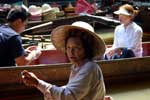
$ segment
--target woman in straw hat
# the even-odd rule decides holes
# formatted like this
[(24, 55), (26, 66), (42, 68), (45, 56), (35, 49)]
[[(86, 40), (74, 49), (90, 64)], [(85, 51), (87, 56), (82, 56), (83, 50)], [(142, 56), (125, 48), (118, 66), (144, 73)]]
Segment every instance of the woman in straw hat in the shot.
[(112, 48), (107, 49), (106, 54), (107, 55), (106, 57), (105, 55), (106, 59), (121, 58), (138, 57), (142, 57), (142, 38), (143, 32), (141, 27), (134, 22), (133, 21), (134, 18), (137, 13), (131, 5), (127, 4), (123, 5), (118, 9), (120, 10), (113, 12), (118, 15), (119, 15), (119, 19), (121, 23), (121, 25), (117, 26), (114, 33), (114, 42)]
[[(98, 64), (95, 63), (92, 59), (97, 56), (102, 56), (105, 51), (105, 45), (102, 39), (99, 37), (93, 32), (88, 29), (90, 29), (90, 25), (84, 24), (84, 22), (78, 22), (71, 25), (66, 25), (60, 26), (53, 30), (51, 36), (52, 42), (57, 49), (67, 54), (68, 58), (72, 64), (71, 71), (69, 79), (69, 82), (64, 86), (59, 87), (43, 81), (37, 78), (32, 72), (24, 71), (22, 73), (23, 82), (28, 86), (33, 86), (37, 88), (44, 94), (45, 100), (104, 100), (105, 93), (105, 89), (103, 77), (101, 70)], [(110, 97), (106, 97), (106, 100), (110, 100)]]

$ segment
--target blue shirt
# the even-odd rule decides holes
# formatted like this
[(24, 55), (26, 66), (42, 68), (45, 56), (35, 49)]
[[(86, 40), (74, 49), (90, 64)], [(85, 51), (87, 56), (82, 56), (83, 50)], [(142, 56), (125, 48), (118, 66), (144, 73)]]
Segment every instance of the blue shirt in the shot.
[(25, 52), (22, 46), (22, 43), (21, 36), (12, 29), (7, 25), (1, 25), (0, 28), (0, 67), (11, 66), (15, 66), (15, 58), (16, 58), (25, 54)]

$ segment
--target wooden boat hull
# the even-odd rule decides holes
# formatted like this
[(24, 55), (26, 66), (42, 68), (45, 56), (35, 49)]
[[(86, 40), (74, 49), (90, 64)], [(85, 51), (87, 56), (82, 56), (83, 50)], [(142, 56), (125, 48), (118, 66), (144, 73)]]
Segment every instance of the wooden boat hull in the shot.
[[(50, 52), (46, 51), (42, 53), (44, 57), (39, 58), (39, 59), (32, 63), (32, 64), (36, 64), (34, 65), (30, 65), (15, 67), (16, 66), (10, 67), (1, 67), (0, 70), (0, 95), (1, 93), (0, 98), (13, 97), (20, 95), (20, 96), (25, 95), (36, 95), (36, 93), (40, 94), (41, 95), (35, 88), (26, 87), (23, 83), (21, 79), (21, 71), (26, 70), (28, 70), (34, 72), (40, 79), (44, 80), (53, 84), (59, 85), (63, 85), (67, 83), (69, 76), (70, 72), (70, 68), (71, 64), (69, 63), (64, 63), (69, 60), (67, 60), (65, 55), (61, 54), (61, 52), (57, 53), (56, 50), (52, 50), (54, 54), (57, 54), (57, 56), (52, 55), (52, 52), (49, 56), (48, 53)], [(102, 70), (104, 76), (105, 84), (108, 85), (113, 83), (133, 81), (140, 80), (150, 79), (150, 43), (144, 43), (143, 46), (144, 50), (144, 54), (145, 56), (141, 58), (134, 58), (122, 59), (106, 61), (102, 60), (96, 61), (100, 66)], [(17, 100), (15, 99), (8, 99), (11, 100)], [(58, 54), (60, 55), (58, 58)], [(61, 60), (61, 62), (57, 62)], [(45, 59), (45, 60), (42, 59), (46, 58)], [(52, 60), (51, 61), (51, 62), (48, 61)], [(39, 65), (35, 65), (37, 64), (39, 64)], [(52, 61), (54, 60), (55, 62)]]
[[(26, 95), (24, 94), (38, 93), (36, 92), (38, 91), (33, 88), (26, 87), (22, 82), (20, 73), (24, 70), (28, 70), (34, 72), (40, 79), (44, 80), (53, 84), (59, 85), (63, 85), (67, 83), (69, 77), (70, 69), (71, 64), (67, 63), (63, 63), (65, 64), (59, 64), (33, 65), (32, 67), (28, 66), (16, 67), (1, 68), (0, 71), (0, 92), (1, 94), (0, 98), (5, 97), (20, 95)], [(133, 58), (121, 60), (103, 61), (99, 61), (97, 62), (100, 66), (102, 70), (104, 76), (105, 84), (109, 84), (108, 85), (115, 82), (124, 82), (147, 79), (150, 79), (150, 57), (144, 57), (142, 58)]]

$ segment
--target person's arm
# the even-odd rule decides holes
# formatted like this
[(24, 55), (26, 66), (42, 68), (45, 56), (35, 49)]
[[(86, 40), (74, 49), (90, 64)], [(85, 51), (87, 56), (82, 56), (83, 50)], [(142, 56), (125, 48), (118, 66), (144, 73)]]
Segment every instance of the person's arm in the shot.
[[(99, 79), (97, 75), (97, 70), (96, 70), (93, 65), (89, 65), (91, 66), (83, 66), (87, 68), (88, 69), (83, 69), (78, 73), (79, 74), (72, 79), (68, 81), (70, 82), (66, 85), (61, 87), (58, 87), (54, 85), (53, 84), (49, 90), (49, 98), (50, 96), (55, 100), (79, 100), (83, 98), (85, 96), (90, 92), (90, 89), (94, 87), (95, 84), (96, 86), (97, 80), (96, 82), (94, 78), (97, 78), (100, 80), (98, 81), (102, 81)], [(104, 94), (102, 94), (102, 98), (105, 93), (103, 93), (105, 91), (100, 91)], [(100, 75), (99, 77), (101, 77)], [(99, 98), (101, 98), (100, 96)]]
[(133, 50), (134, 49), (138, 46), (137, 45), (141, 44), (142, 43), (142, 39), (143, 33), (142, 29), (135, 31), (135, 33), (132, 40), (131, 41), (131, 42), (128, 48)]
[(22, 46), (22, 41), (20, 36), (18, 35), (11, 37), (8, 42), (9, 45), (8, 46), (9, 52), (13, 58), (15, 58), (16, 63), (17, 61), (21, 61), (21, 59), (24, 59), (24, 55), (26, 55), (26, 53), (23, 47)]
[(16, 61), (16, 65), (17, 67), (20, 66), (28, 65), (28, 62), (25, 58), (25, 56), (20, 56), (16, 58), (15, 61)]
[[(16, 58), (16, 62), (18, 62), (19, 63), (19, 65), (29, 65), (34, 60), (38, 59), (39, 56), (41, 55), (41, 48), (38, 47), (38, 46), (29, 46), (28, 48), (25, 49), (26, 54), (25, 55)], [(21, 64), (20, 64), (21, 63)]]
[(8, 42), (9, 42), (9, 48), (11, 53), (11, 57), (12, 55), (15, 59), (16, 58), (18, 57), (26, 54), (23, 47), (22, 46), (22, 41), (20, 36), (18, 35), (11, 37)]
[(114, 33), (114, 36), (113, 43), (112, 47), (108, 48), (107, 48), (105, 53), (109, 59), (115, 52), (115, 48), (116, 49), (118, 45), (117, 41), (118, 43), (117, 37), (118, 39), (117, 35), (118, 29), (116, 26)]
[[(94, 85), (95, 84), (97, 84), (93, 81), (93, 78), (97, 77), (96, 76), (96, 74), (95, 69), (91, 68), (94, 66), (90, 66), (92, 67), (85, 69), (87, 70), (82, 70), (74, 79), (70, 80), (68, 84), (64, 86), (60, 87), (58, 87), (54, 85), (47, 83), (41, 80), (38, 80), (38, 83), (37, 88), (44, 94), (45, 98), (53, 98), (55, 100), (79, 100), (85, 96), (89, 91), (89, 90), (92, 86), (92, 81)], [(101, 94), (104, 95), (104, 94), (105, 93)], [(87, 65), (86, 67), (88, 67)], [(27, 83), (29, 83), (28, 81)]]
[(112, 49), (114, 49), (118, 47), (118, 42), (117, 38), (119, 38), (117, 34), (118, 34), (118, 29), (119, 31), (118, 27), (116, 27), (114, 33), (114, 38), (113, 42)]
[[(89, 90), (90, 86), (90, 82), (92, 78), (93, 74), (92, 76), (91, 72), (84, 72), (80, 73), (79, 77), (76, 77), (75, 80), (73, 80), (68, 84), (65, 86), (60, 87), (53, 85), (52, 85), (50, 89), (49, 87), (47, 91), (46, 88), (42, 88), (45, 87), (47, 87), (45, 82), (39, 82), (38, 89), (42, 91), (43, 90), (45, 91), (43, 92), (45, 97), (48, 98), (52, 96), (53, 99), (56, 100), (73, 100), (80, 99), (84, 96), (86, 95), (86, 94)], [(44, 85), (46, 86), (43, 86)]]
[(18, 61), (19, 64), (17, 65), (27, 65), (32, 62), (32, 61), (36, 59), (40, 56), (41, 52), (41, 51), (39, 48), (38, 51), (36, 46), (28, 47), (27, 49), (29, 50), (24, 50), (24, 48), (22, 46), (22, 41), (20, 36), (18, 35), (17, 35), (13, 37), (9, 40), (9, 46), (10, 54), (15, 58), (16, 64)]

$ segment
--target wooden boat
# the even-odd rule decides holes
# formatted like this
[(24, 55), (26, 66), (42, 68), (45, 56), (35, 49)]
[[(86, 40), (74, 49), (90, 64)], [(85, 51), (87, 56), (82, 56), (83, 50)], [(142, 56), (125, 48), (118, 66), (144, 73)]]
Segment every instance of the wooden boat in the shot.
[[(77, 16), (65, 18), (55, 19), (56, 20), (51, 20), (51, 22), (47, 21), (39, 22), (30, 22), (27, 27), (28, 27), (25, 31), (20, 34), (25, 35), (39, 35), (50, 34), (51, 31), (58, 26), (63, 25), (71, 25), (73, 22), (78, 21), (84, 21), (90, 23), (96, 22), (97, 23), (102, 23), (100, 24), (108, 26), (112, 27), (110, 26), (115, 26), (119, 24), (120, 22), (117, 20), (113, 19), (103, 16), (86, 15), (81, 15), (83, 16)], [(38, 26), (35, 26), (36, 25)]]
[[(28, 46), (32, 44), (28, 44), (31, 43), (33, 44), (37, 43), (35, 40), (35, 43), (33, 41), (35, 38), (33, 37), (39, 36), (39, 38), (43, 37), (44, 35), (48, 35), (50, 36), (52, 29), (53, 29), (60, 25), (67, 25), (65, 24), (69, 25), (76, 21), (84, 21), (89, 23), (93, 25), (97, 33), (106, 33), (104, 32), (99, 31), (104, 29), (102, 28), (107, 28), (106, 30), (110, 28), (110, 26), (112, 30), (113, 28), (114, 30), (114, 27), (120, 23), (119, 21), (112, 18), (111, 18), (104, 16), (85, 15), (81, 16), (77, 16), (65, 18), (61, 18), (59, 19), (53, 20), (50, 22), (46, 21), (42, 22), (30, 22), (30, 26), (28, 23), (27, 27), (31, 26), (33, 27), (27, 28), (23, 33), (22, 31), (21, 35), (26, 37), (28, 36), (32, 37), (31, 39), (32, 41), (30, 42), (25, 42), (28, 43), (24, 45)], [(104, 40), (106, 44), (112, 44), (113, 40), (113, 30), (112, 31), (112, 33), (110, 30), (109, 34), (100, 34)], [(144, 32), (143, 35), (143, 39), (142, 37), (143, 42), (145, 41), (149, 41), (150, 39), (150, 34), (149, 34), (150, 32)], [(41, 41), (42, 43), (42, 38)], [(34, 26), (35, 25), (37, 26)]]
[[(67, 83), (70, 71), (70, 67), (71, 65), (68, 61), (66, 57), (62, 52), (55, 50), (43, 50), (41, 55), (38, 59), (34, 61), (29, 65), (23, 65), (24, 61), (17, 62), (19, 66), (20, 65), (22, 64), (22, 66), (16, 67), (1, 67), (0, 70), (0, 97), (4, 100), (18, 100), (22, 97), (25, 97), (30, 95), (35, 96), (37, 96), (42, 95), (36, 89), (27, 87), (22, 83), (20, 72), (24, 70), (28, 70), (33, 72), (41, 79), (56, 85), (62, 85)], [(124, 82), (133, 81), (137, 80), (150, 79), (150, 42), (146, 42), (144, 43), (143, 44), (144, 52), (142, 58), (134, 58), (122, 59), (106, 61), (102, 60), (98, 60), (96, 61), (100, 66), (102, 70), (104, 77), (106, 86), (108, 84), (119, 82)], [(18, 99), (13, 99), (8, 97), (20, 98)]]

